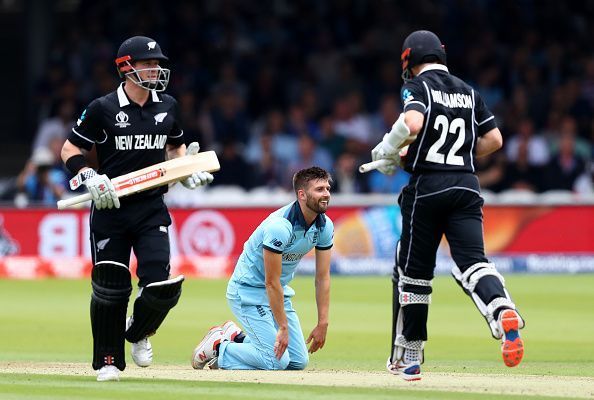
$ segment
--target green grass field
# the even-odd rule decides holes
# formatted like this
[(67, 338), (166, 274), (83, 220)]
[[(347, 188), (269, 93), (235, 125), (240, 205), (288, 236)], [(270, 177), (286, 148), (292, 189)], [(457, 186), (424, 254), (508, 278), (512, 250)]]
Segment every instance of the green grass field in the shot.
[[(90, 374), (91, 340), (89, 317), (90, 282), (65, 280), (18, 281), (0, 280), (0, 366), (40, 363), (85, 363), (85, 374), (76, 376), (27, 374), (17, 371), (0, 373), (0, 399), (71, 399), (84, 398), (193, 399), (197, 398), (309, 398), (342, 399), (392, 398), (401, 395), (411, 398), (515, 398), (509, 395), (429, 391), (420, 384), (391, 387), (326, 387), (334, 382), (315, 385), (287, 385), (266, 383), (210, 382), (204, 376), (198, 381), (126, 377), (124, 371), (121, 382), (97, 383)], [(483, 318), (450, 277), (436, 277), (429, 319), (429, 339), (423, 371), (427, 376), (445, 374), (469, 374), (542, 376), (557, 380), (575, 377), (594, 377), (594, 320), (592, 310), (594, 302), (594, 275), (513, 275), (507, 277), (507, 285), (527, 322), (523, 335), (526, 345), (524, 361), (518, 368), (508, 369), (502, 364), (498, 343), (492, 339)], [(311, 357), (309, 371), (358, 371), (362, 373), (382, 373), (389, 349), (391, 318), (391, 282), (389, 277), (333, 277), (331, 312), (329, 332), (325, 348)], [(232, 317), (224, 298), (226, 280), (190, 280), (185, 283), (182, 298), (152, 341), (155, 354), (154, 366), (188, 368), (191, 351), (209, 327)], [(298, 277), (292, 286), (296, 289), (295, 305), (307, 335), (316, 322), (313, 277)]]

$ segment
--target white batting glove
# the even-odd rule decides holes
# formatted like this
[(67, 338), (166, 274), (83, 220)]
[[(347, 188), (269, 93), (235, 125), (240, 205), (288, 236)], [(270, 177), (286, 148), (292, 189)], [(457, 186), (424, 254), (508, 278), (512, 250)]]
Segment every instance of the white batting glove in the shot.
[(191, 175), (180, 182), (184, 185), (183, 186), (189, 189), (195, 189), (201, 186), (203, 186), (212, 182), (214, 178), (212, 174), (202, 171), (198, 171), (200, 172), (195, 172)]
[(109, 178), (104, 174), (99, 175), (91, 168), (80, 173), (79, 175), (85, 175), (84, 179), (82, 179), (82, 183), (86, 186), (93, 199), (96, 209), (98, 210), (106, 208), (110, 209), (113, 208), (120, 208), (120, 202), (113, 184)]
[[(202, 171), (198, 171), (181, 181), (183, 186), (189, 189), (195, 189), (201, 186), (203, 186), (212, 182), (214, 178), (213, 175), (208, 172)], [(198, 153), (200, 149), (200, 146), (198, 142), (193, 142), (188, 145), (186, 151), (186, 155), (193, 155)]]
[(391, 162), (391, 164), (377, 169), (382, 173), (388, 175), (394, 174), (396, 167), (400, 165), (400, 161), (399, 150), (390, 144), (386, 139), (387, 133), (381, 142), (371, 151), (372, 161), (382, 160), (383, 159), (387, 160)]
[(406, 157), (408, 150), (408, 145), (398, 150), (396, 154), (392, 153), (393, 146), (385, 141), (381, 141), (372, 151), (372, 161), (383, 159), (390, 161), (389, 165), (378, 168), (378, 171), (386, 175), (391, 175), (395, 172), (397, 167), (404, 168), (404, 162), (403, 157)]

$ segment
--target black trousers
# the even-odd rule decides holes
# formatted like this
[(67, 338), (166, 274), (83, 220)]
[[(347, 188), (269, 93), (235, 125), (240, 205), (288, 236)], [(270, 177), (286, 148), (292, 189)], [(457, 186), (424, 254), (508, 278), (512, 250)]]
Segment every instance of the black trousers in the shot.
[(444, 233), (449, 244), (452, 258), (462, 271), (477, 262), (487, 262), (484, 251), (482, 207), (484, 202), (480, 195), (478, 180), (475, 175), (468, 173), (452, 174), (429, 174), (413, 176), (408, 186), (404, 188), (399, 198), (399, 203), (402, 214), (402, 232), (398, 257), (398, 264), (406, 276), (419, 279), (429, 280), (434, 277), (437, 250)]
[(169, 262), (170, 256), (170, 246), (168, 234), (168, 228), (171, 223), (171, 218), (161, 195), (147, 198), (130, 201), (122, 201), (121, 208), (96, 210), (93, 208), (90, 216), (91, 248), (93, 264), (102, 261), (111, 261), (129, 266), (131, 250), (133, 250), (137, 260), (137, 273), (139, 280), (139, 286), (143, 287), (150, 283), (168, 279), (170, 270)]

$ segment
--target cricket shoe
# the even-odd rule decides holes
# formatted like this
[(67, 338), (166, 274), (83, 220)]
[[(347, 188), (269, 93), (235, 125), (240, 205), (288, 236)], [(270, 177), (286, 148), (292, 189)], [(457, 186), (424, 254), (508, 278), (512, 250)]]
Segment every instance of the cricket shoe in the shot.
[(523, 325), (523, 321), (516, 311), (512, 309), (507, 309), (500, 312), (499, 319), (500, 328), (503, 333), (502, 340), (502, 346), (501, 348), (503, 360), (506, 366), (511, 367), (517, 366), (522, 360), (524, 352), (524, 347), (523, 342), (519, 334), (519, 330)]
[(113, 365), (105, 365), (97, 371), (97, 381), (119, 381), (119, 372), (118, 368)]
[(241, 334), (243, 332), (242, 331), (237, 324), (233, 321), (229, 320), (220, 326), (222, 330), (223, 341), (227, 340), (228, 341), (233, 342), (237, 336)]
[(401, 360), (392, 363), (388, 357), (386, 368), (387, 367), (388, 372), (392, 373), (392, 374), (401, 376), (404, 380), (409, 381), (414, 381), (422, 379), (420, 363), (416, 362), (406, 364)]
[(221, 326), (215, 326), (209, 330), (202, 340), (194, 350), (192, 356), (192, 367), (195, 369), (203, 369), (207, 363), (218, 357), (218, 347), (223, 340), (222, 333), (223, 331)]
[[(153, 357), (153, 353), (151, 344), (147, 336), (139, 341), (131, 344), (131, 355), (133, 360), (137, 366), (142, 367), (149, 367), (152, 363)], [(126, 325), (126, 330), (132, 325), (133, 321), (133, 316), (127, 318)]]
[[(242, 333), (242, 331), (237, 324), (233, 321), (229, 320), (224, 323), (220, 326), (222, 330), (222, 342), (227, 341), (234, 342), (235, 338)], [(219, 369), (218, 364), (218, 357), (215, 357), (205, 365), (210, 369)]]

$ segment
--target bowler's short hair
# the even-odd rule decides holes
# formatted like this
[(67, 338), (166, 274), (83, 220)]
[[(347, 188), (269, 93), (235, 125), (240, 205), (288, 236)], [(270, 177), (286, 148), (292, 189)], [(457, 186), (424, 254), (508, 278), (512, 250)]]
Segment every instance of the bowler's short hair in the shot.
[(303, 169), (294, 174), (293, 179), (293, 187), (296, 194), (297, 194), (298, 190), (305, 190), (307, 186), (310, 181), (321, 180), (325, 180), (332, 184), (332, 179), (331, 175), (327, 171), (319, 167), (316, 166), (305, 169)]

